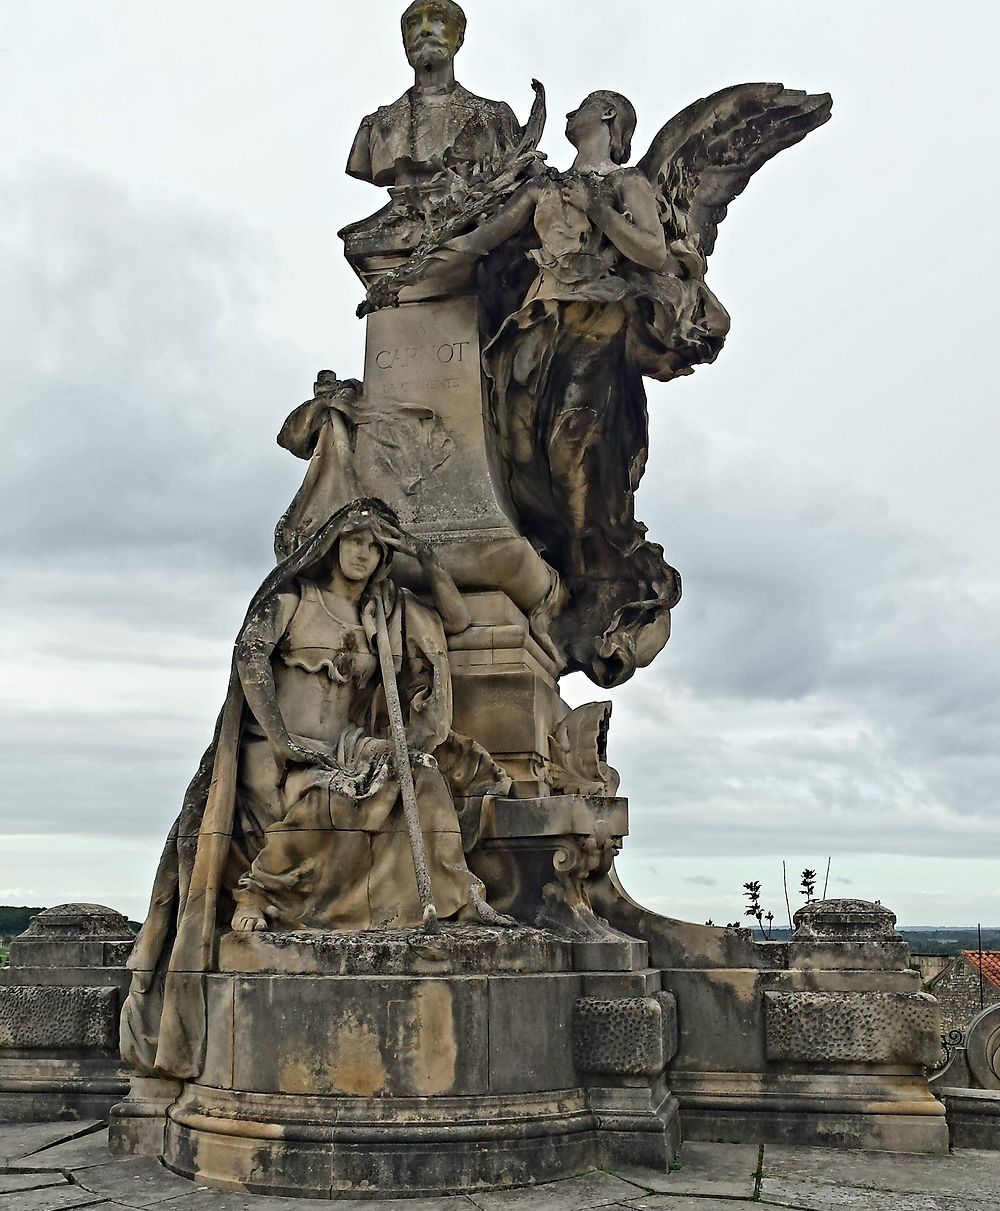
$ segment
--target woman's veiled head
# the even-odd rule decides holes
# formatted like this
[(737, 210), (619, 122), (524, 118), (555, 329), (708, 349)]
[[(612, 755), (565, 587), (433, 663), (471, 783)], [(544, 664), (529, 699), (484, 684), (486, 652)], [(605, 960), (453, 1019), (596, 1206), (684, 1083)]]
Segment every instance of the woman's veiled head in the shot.
[(318, 534), (315, 555), (299, 574), (305, 580), (325, 581), (338, 569), (347, 580), (373, 585), (383, 580), (389, 572), (394, 552), (386, 538), (385, 529), (398, 529), (398, 518), (392, 509), (383, 502), (375, 499), (357, 500), (334, 515)]

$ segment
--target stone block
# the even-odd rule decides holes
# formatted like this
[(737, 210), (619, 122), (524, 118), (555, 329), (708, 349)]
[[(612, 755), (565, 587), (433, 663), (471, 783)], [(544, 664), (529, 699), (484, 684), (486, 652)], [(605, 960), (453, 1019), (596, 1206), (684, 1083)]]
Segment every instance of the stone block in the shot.
[(392, 977), (360, 980), (350, 977), (236, 977), (233, 1031), (237, 1039), (267, 1040), (268, 1046), (236, 1048), (233, 1086), (242, 1090), (353, 1096), (421, 1096), (485, 1093), (488, 1087), (487, 977), (456, 977), (447, 979)]
[(612, 1000), (593, 997), (581, 997), (576, 1004), (573, 1021), (573, 1050), (576, 1067), (580, 1072), (589, 1074), (633, 1076), (655, 1076), (661, 1073), (676, 1049), (676, 1014), (673, 996), (661, 993), (651, 997)]
[(165, 1079), (141, 1077), (132, 1075), (128, 1097), (112, 1108), (110, 1115), (109, 1148), (114, 1156), (160, 1157), (164, 1154), (166, 1117), (169, 1108), (183, 1091), (180, 1082)]
[(579, 978), (570, 974), (532, 977), (491, 977), (489, 981), (489, 1089), (491, 1094), (538, 1091), (570, 1088), (578, 1084), (573, 1062), (572, 1029), (574, 1005), (579, 992)]
[(765, 994), (767, 1054), (770, 1061), (822, 1064), (893, 1064), (934, 1065), (940, 1052), (939, 1014), (935, 1000), (927, 994), (873, 993), (787, 993), (769, 992)]
[(36, 1049), (50, 1050), (92, 1048), (107, 1052), (117, 1050), (118, 1032), (119, 994), (115, 988), (75, 986), (44, 986), (16, 985), (0, 988), (0, 1048), (21, 1051)]

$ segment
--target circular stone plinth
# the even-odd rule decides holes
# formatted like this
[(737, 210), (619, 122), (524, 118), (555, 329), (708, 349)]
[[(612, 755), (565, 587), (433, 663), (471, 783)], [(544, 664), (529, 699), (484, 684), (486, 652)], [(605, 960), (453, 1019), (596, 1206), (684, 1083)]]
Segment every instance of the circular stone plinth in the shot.
[(573, 969), (572, 945), (543, 930), (524, 927), (509, 928), (445, 924), (433, 936), (417, 929), (340, 932), (311, 931), (227, 933), (220, 941), (219, 970), (226, 973), (385, 976), (505, 974), (533, 974), (567, 972)]
[(575, 1068), (572, 1020), (584, 977), (572, 967), (572, 945), (540, 929), (446, 925), (434, 936), (415, 929), (360, 932), (227, 933), (220, 939), (219, 970), (206, 976), (206, 1052), (198, 1081), (188, 1082), (168, 1113), (164, 1163), (181, 1174), (223, 1189), (321, 1198), (394, 1197), (468, 1191), (529, 1183), (583, 1172), (597, 1164), (595, 1119)]

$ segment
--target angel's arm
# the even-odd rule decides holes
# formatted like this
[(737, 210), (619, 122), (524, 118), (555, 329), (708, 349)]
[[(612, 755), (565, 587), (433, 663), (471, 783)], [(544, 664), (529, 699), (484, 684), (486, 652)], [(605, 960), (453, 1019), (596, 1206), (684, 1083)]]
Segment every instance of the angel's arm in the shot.
[(623, 256), (646, 269), (663, 269), (667, 262), (667, 243), (656, 206), (656, 199), (649, 183), (640, 173), (631, 172), (621, 179), (621, 210), (612, 204), (603, 190), (594, 195), (586, 214), (593, 224), (598, 226)]
[(515, 194), (496, 215), (482, 223), (472, 232), (448, 241), (445, 247), (475, 255), (485, 255), (524, 228), (532, 219), (538, 198), (539, 186), (532, 180)]
[(621, 179), (621, 210), (615, 207), (603, 192), (596, 193), (588, 209), (589, 217), (627, 259), (642, 267), (653, 270), (663, 270), (667, 260), (667, 247), (654, 193), (648, 181), (638, 172), (629, 172)]

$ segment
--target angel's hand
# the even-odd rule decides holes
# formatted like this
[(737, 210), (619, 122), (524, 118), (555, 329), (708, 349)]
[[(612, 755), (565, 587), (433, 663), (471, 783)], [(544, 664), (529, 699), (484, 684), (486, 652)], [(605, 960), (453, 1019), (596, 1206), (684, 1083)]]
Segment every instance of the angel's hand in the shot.
[(592, 191), (588, 184), (580, 177), (574, 177), (563, 182), (560, 187), (560, 192), (564, 204), (579, 210), (585, 214), (589, 213), (594, 200)]

